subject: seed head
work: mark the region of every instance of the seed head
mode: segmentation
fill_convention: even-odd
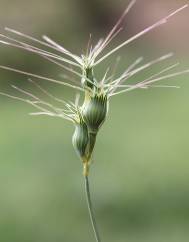
[[[108,98],[106,94],[105,93],[101,93],[101,91],[96,91],[93,93],[87,93],[85,97],[85,100],[82,107],[82,114],[83,118],[87,125],[90,131],[90,132],[97,133],[99,129],[104,122],[106,118],[108,109]]]
[[[82,116],[80,114],[78,118],[78,120],[75,125],[75,129],[74,133],[72,137],[72,142],[75,149],[77,153],[81,159],[84,163],[87,162],[87,156],[88,150],[87,152],[89,142],[89,138],[88,129],[86,124],[83,120]]]
[[[0,43],[18,48],[36,54],[54,64],[66,70],[80,78],[80,81],[76,82],[74,81],[74,85],[67,81],[73,80],[66,76],[64,81],[35,74],[5,66],[0,65],[0,68],[38,79],[44,80],[70,87],[84,94],[84,101],[82,105],[78,105],[77,98],[75,103],[65,101],[55,97],[33,81],[32,82],[45,94],[56,102],[63,104],[60,108],[43,100],[29,92],[20,88],[12,86],[18,91],[27,96],[27,99],[10,95],[5,93],[0,92],[3,95],[17,100],[24,101],[34,107],[39,111],[31,115],[46,115],[63,118],[70,121],[74,124],[75,130],[72,139],[73,145],[77,153],[84,164],[84,175],[87,176],[90,162],[96,140],[97,133],[107,117],[109,103],[109,99],[114,96],[123,93],[140,88],[147,89],[150,87],[170,87],[177,88],[177,86],[158,85],[154,85],[155,82],[162,80],[189,73],[189,69],[161,76],[162,73],[165,73],[178,65],[178,63],[167,67],[147,78],[132,85],[125,83],[135,75],[157,63],[165,61],[168,58],[172,57],[172,53],[160,57],[138,67],[138,65],[143,60],[142,56],[129,65],[120,77],[116,77],[115,73],[107,78],[108,69],[100,82],[96,78],[93,69],[110,56],[125,46],[165,23],[176,14],[188,7],[188,3],[177,9],[155,23],[128,39],[124,41],[108,52],[102,55],[105,49],[109,44],[121,30],[120,26],[125,16],[134,5],[137,0],[131,0],[131,2],[112,29],[104,39],[100,39],[94,47],[89,40],[87,52],[79,56],[72,53],[64,47],[53,40],[46,36],[42,36],[42,39],[37,39],[30,36],[9,28],[4,29],[10,33],[23,37],[26,41],[19,40],[8,35],[0,34]],[[28,40],[36,43],[32,46]],[[36,44],[42,45],[45,49],[41,48]]]

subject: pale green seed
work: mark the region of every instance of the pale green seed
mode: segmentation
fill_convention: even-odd
[[[108,99],[107,95],[103,94],[97,94],[99,93],[92,95],[89,94],[87,98],[86,96],[84,103],[82,107],[82,115],[84,120],[88,127],[90,131],[91,132],[96,133],[104,122],[106,118],[108,109]]]
[[[75,130],[72,138],[72,142],[74,147],[76,151],[76,152],[83,162],[86,162],[87,158],[87,152],[89,141],[89,137],[87,125],[85,123],[81,118],[80,121],[81,122],[76,123],[75,126]]]

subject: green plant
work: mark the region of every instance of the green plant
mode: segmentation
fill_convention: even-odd
[[[136,1],[132,0],[116,24],[105,39],[99,41],[93,49],[89,42],[89,46],[85,55],[78,56],[72,53],[48,37],[43,35],[43,40],[39,40],[14,30],[6,28],[7,31],[33,41],[53,50],[54,52],[47,51],[5,35],[0,35],[3,39],[1,43],[12,46],[37,54],[51,62],[76,75],[82,80],[75,85],[73,85],[68,82],[64,82],[54,79],[30,73],[5,66],[0,66],[0,68],[12,71],[38,79],[42,79],[70,87],[82,93],[83,97],[82,104],[78,94],[74,102],[67,102],[56,97],[44,89],[37,83],[30,79],[28,80],[31,82],[50,98],[62,104],[63,108],[59,108],[45,101],[29,92],[15,86],[12,87],[29,97],[26,99],[0,92],[1,94],[17,100],[23,101],[30,104],[40,111],[30,114],[35,115],[46,115],[63,118],[72,122],[75,126],[75,130],[72,139],[73,145],[77,153],[83,164],[83,171],[85,182],[85,187],[89,211],[91,220],[95,235],[96,241],[99,242],[100,238],[95,220],[94,214],[91,201],[88,176],[93,152],[95,145],[97,135],[108,114],[109,101],[111,97],[123,93],[139,88],[144,89],[152,87],[170,87],[177,88],[177,86],[155,85],[154,83],[161,80],[166,79],[183,74],[189,73],[189,69],[162,76],[160,75],[177,66],[177,64],[172,65],[165,68],[146,79],[141,81],[136,84],[130,85],[125,84],[125,82],[139,72],[148,68],[173,56],[172,52],[138,67],[138,65],[142,62],[143,58],[139,58],[133,63],[118,77],[108,76],[109,68],[106,71],[103,77],[100,81],[96,79],[94,68],[104,60],[115,52],[143,35],[164,24],[173,16],[188,6],[186,5],[174,11],[164,18],[130,38],[111,50],[103,56],[98,57],[107,46],[121,30],[120,26],[123,19],[132,7]],[[76,69],[69,68],[69,65],[70,65]]]

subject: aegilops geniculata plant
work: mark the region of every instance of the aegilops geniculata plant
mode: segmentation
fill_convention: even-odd
[[[73,88],[83,93],[83,102],[80,106],[79,96],[77,94],[75,102],[67,102],[56,97],[49,93],[33,80],[29,79],[30,83],[31,82],[50,98],[62,104],[63,108],[58,108],[27,91],[12,85],[16,90],[28,96],[28,100],[1,92],[0,94],[19,100],[26,102],[38,109],[40,111],[30,114],[35,115],[48,115],[62,118],[70,121],[74,124],[75,130],[72,138],[72,142],[75,149],[83,164],[83,171],[85,179],[85,185],[89,211],[91,220],[93,227],[96,241],[99,242],[100,240],[95,220],[90,197],[88,176],[91,157],[95,146],[96,138],[100,128],[106,119],[109,105],[109,99],[113,96],[139,88],[144,89],[151,87],[170,87],[177,88],[177,86],[155,85],[154,83],[161,80],[166,79],[183,74],[189,73],[189,69],[165,75],[160,75],[172,69],[178,65],[178,63],[164,68],[159,72],[142,81],[132,85],[125,84],[125,82],[136,74],[144,70],[173,56],[172,52],[140,66],[137,66],[144,60],[141,56],[129,66],[126,69],[119,77],[115,78],[114,75],[108,77],[108,68],[101,80],[97,80],[94,71],[95,67],[111,55],[128,44],[154,29],[164,24],[173,16],[188,6],[187,4],[172,12],[168,15],[117,46],[104,55],[99,58],[99,56],[107,46],[117,35],[121,30],[120,25],[123,19],[137,0],[132,0],[116,24],[105,39],[101,39],[94,47],[89,46],[85,55],[78,56],[72,53],[48,37],[43,35],[43,41],[9,28],[5,28],[6,31],[32,41],[45,47],[52,49],[54,52],[45,49],[45,50],[25,42],[16,39],[8,35],[0,34],[1,39],[0,43],[8,45],[34,53],[42,57],[64,69],[78,76],[82,80],[74,85],[68,82],[64,82],[54,79],[27,72],[1,65],[0,68],[16,72],[27,76],[45,80]],[[69,77],[65,76],[64,77],[69,80]]]

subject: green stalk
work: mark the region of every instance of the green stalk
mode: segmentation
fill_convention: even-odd
[[[101,242],[100,236],[98,230],[95,217],[93,208],[91,199],[90,190],[89,181],[88,176],[84,176],[85,182],[85,187],[86,197],[88,209],[89,213],[92,226],[96,241],[97,242]]]

